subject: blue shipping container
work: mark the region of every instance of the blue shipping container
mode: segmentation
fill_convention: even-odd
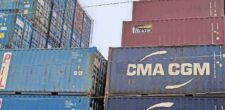
[[[225,104],[225,98],[204,98],[196,97],[198,98],[188,97],[123,97],[119,98],[110,98],[106,99],[106,103],[105,110],[224,110]]]
[[[12,9],[17,9],[19,14],[23,15],[25,17],[31,21],[35,26],[39,26],[41,30],[47,33],[47,31],[49,27],[48,25],[49,25],[51,9],[51,0],[12,0],[1,0],[0,3],[0,8],[1,10]]]
[[[1,102],[0,106],[1,110],[101,110],[103,109],[102,104],[101,104],[97,101],[85,96],[41,96],[39,95],[35,96],[25,95],[27,96],[21,95],[22,96],[17,96],[9,95],[11,96],[5,95],[0,95],[0,102]]]
[[[211,45],[212,46],[194,46],[172,47],[156,47],[118,48],[111,48],[109,55],[109,62],[107,82],[107,86],[106,90],[108,95],[115,94],[175,94],[186,94],[209,93],[225,93],[225,67],[225,45],[219,45],[215,46]]]
[[[56,6],[58,5],[53,5],[51,20],[49,33],[49,37],[51,37],[56,43],[60,44],[61,36],[62,36],[63,22],[64,17],[63,16],[64,10],[63,10],[58,7]]]
[[[78,48],[74,49],[40,49],[22,50],[24,49],[18,50],[1,50],[0,55],[1,59],[0,60],[2,68],[1,67],[2,73],[0,76],[0,92],[20,92],[25,94],[27,93],[31,93],[33,94],[42,92],[49,93],[55,92],[60,93],[68,93],[84,95],[104,95],[104,89],[106,70],[106,60],[98,52],[96,48],[82,49]]]
[[[76,4],[77,0],[67,0],[66,7],[64,15],[64,19],[67,23],[68,21],[68,25],[69,23],[72,27],[74,17],[75,15],[74,16],[75,12],[74,14],[75,8],[75,2]]]
[[[61,41],[60,46],[60,47],[65,48],[66,48],[70,47],[70,43],[72,34],[72,25],[65,24],[67,23],[65,21],[64,23],[62,33]]]
[[[24,18],[23,16],[19,15],[16,14],[17,11],[15,10],[1,10],[0,13],[0,44],[5,48],[29,48],[29,46],[32,34],[32,26],[29,21]]]

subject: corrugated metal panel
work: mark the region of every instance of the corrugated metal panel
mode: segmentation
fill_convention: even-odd
[[[72,29],[73,31],[72,24],[70,25],[68,22],[64,21],[63,30],[62,31],[62,35],[60,47],[65,48],[71,47],[70,46],[70,42],[72,34]]]
[[[127,97],[123,98],[111,98],[107,99],[105,110],[224,110],[225,104],[225,99],[223,98],[202,98],[184,97]]]
[[[77,32],[74,28],[71,42],[71,47],[81,47],[81,35],[78,31]]]
[[[57,40],[56,42],[56,39],[53,37],[48,37],[47,40],[47,48],[60,48],[60,41]],[[60,39],[59,38],[59,40],[60,40]]]
[[[47,35],[43,32],[41,31],[36,27],[35,26],[33,32],[32,37],[31,44],[30,48],[45,48],[46,47],[47,39]]]
[[[75,12],[74,27],[81,35],[83,29],[84,15],[84,11],[78,2],[76,3]]]
[[[197,45],[218,44],[223,44],[225,43],[224,34],[224,17],[210,17],[206,18],[198,18],[184,19],[162,20],[156,20],[139,22],[139,21],[128,22],[124,22],[123,29],[122,42],[122,46],[125,47],[146,46],[162,46],[193,45]]]
[[[89,47],[89,43],[91,34],[92,25],[92,21],[90,17],[86,14],[84,16],[83,28],[82,35],[81,43],[81,47],[87,47],[85,48]]]
[[[1,62],[7,62],[2,64],[2,68],[6,68],[3,73],[0,77],[1,79],[0,88],[2,92],[30,92],[34,93],[45,92],[71,93],[90,95],[103,95],[102,91],[104,91],[104,81],[106,73],[106,62],[104,58],[98,53],[96,48],[92,48],[88,49],[64,49],[66,50],[58,49],[46,49],[38,50],[40,49],[24,50],[0,50],[0,57],[2,57]],[[96,90],[103,86],[100,91]]]
[[[19,8],[19,6],[22,2],[24,0],[15,0],[17,1],[13,0],[14,1],[10,0],[1,0],[0,6],[0,10],[7,9],[17,9],[18,6]]]
[[[1,110],[102,110],[102,106],[99,102],[84,96],[39,96],[41,95],[35,96],[14,96],[0,95],[0,99],[1,105],[0,103]]]
[[[54,41],[60,45],[60,41],[62,32],[63,24],[63,19],[64,9],[62,9],[59,7],[56,6],[58,5],[53,5],[52,15],[51,17],[51,21],[50,28],[49,37],[52,37],[50,38],[55,40]]]
[[[107,84],[107,95],[119,94],[123,94],[127,95],[132,94],[186,94],[209,93],[224,93],[225,89],[225,76],[224,71],[225,59],[224,61],[225,53],[225,46],[221,45],[216,46],[210,45],[212,46],[194,46],[172,47],[158,47],[152,48],[148,47],[138,48],[111,48],[109,56],[109,62]]]
[[[70,23],[72,28],[73,21],[75,14],[75,6],[76,0],[67,0],[66,9],[65,10],[65,14],[64,14],[66,22],[68,22],[69,25]]]
[[[149,1],[142,1],[134,2],[133,5],[133,20],[136,21],[143,21],[155,19],[164,19],[183,18],[187,18],[206,17],[210,17],[208,16],[215,17],[224,16],[224,0],[151,0]]]
[[[2,46],[2,47],[7,48],[29,48],[29,46],[32,34],[32,26],[24,17],[20,15],[18,15],[14,14],[18,11],[14,10],[1,10],[0,13],[1,13],[0,22],[0,38],[1,38],[0,42]]]

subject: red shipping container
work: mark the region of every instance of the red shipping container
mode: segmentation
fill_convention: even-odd
[[[75,12],[74,27],[80,34],[82,33],[84,18],[84,11],[78,2],[76,3]]]
[[[219,17],[224,16],[224,0],[154,0],[148,1],[150,0],[141,0],[143,1],[135,2],[133,4],[133,21],[137,21],[156,20],[160,19],[187,18],[206,17]]]
[[[199,45],[220,44],[225,44],[224,25],[224,17],[209,17],[205,18],[199,18],[179,19],[163,20],[141,21],[137,21],[125,22],[123,23],[122,44],[123,47],[149,46],[173,46],[194,45]]]

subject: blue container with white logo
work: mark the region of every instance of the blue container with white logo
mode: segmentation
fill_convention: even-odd
[[[111,95],[115,94],[132,95],[130,94],[137,95],[168,94],[194,94],[221,93],[225,93],[225,45],[219,45],[215,46],[213,45],[209,45],[207,46],[193,46],[171,47],[148,47],[126,48],[111,48],[109,54],[108,75],[107,79],[106,94]]]
[[[104,110],[224,110],[225,104],[225,98],[210,98],[192,97],[119,97],[115,98],[107,98],[106,101],[106,105]]]
[[[102,104],[99,101],[95,100],[94,100],[86,96],[54,96],[36,95],[38,96],[32,95],[19,95],[21,96],[15,95],[0,95],[0,106],[1,110],[103,110]]]
[[[13,50],[0,50],[0,58],[2,74],[0,76],[0,93],[6,92],[7,93],[15,92],[19,92],[23,94],[38,94],[43,93],[50,94],[54,93],[61,94],[72,94],[83,95],[100,96],[104,95],[104,90],[106,70],[106,60],[102,56],[97,50],[96,48],[92,48],[82,49],[75,48],[73,49],[47,49]]]

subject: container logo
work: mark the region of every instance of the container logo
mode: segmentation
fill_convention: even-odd
[[[9,52],[5,53],[4,52],[4,57],[3,57],[1,69],[0,78],[0,89],[5,89],[7,78],[9,70],[10,63],[11,57],[11,53]]]
[[[144,25],[137,25],[133,26],[133,32],[134,34],[145,33],[150,33],[152,30],[152,24],[146,24]]]
[[[162,63],[153,63],[155,64],[150,63],[144,64],[141,62],[145,61],[150,58],[155,56],[166,55],[167,53],[167,51],[156,51],[158,52],[151,53],[140,59],[138,64],[128,64],[127,67],[127,71],[126,75],[130,77],[135,76],[146,76],[150,77],[159,76],[197,76],[210,76],[210,64],[209,62],[197,63],[199,62],[187,63],[189,62],[181,63],[175,63],[173,62],[168,64]],[[181,84],[171,85],[166,86],[165,88],[168,89],[176,89],[184,86],[192,82],[195,79],[190,79],[190,80]]]
[[[165,102],[163,103],[156,104],[152,106],[151,106],[145,110],[149,110],[157,108],[169,108],[173,106],[175,104],[171,102]]]

